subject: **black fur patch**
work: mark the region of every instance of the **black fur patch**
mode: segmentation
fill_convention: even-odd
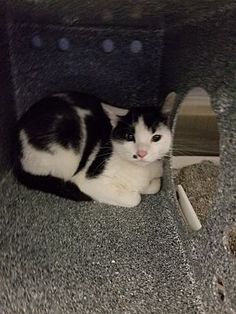
[[[114,129],[112,133],[112,138],[115,140],[121,141],[125,141],[125,137],[126,133],[130,133],[134,134],[134,126],[138,121],[139,118],[142,117],[146,126],[154,133],[156,129],[160,123],[166,123],[166,119],[165,117],[161,112],[159,108],[149,107],[141,107],[139,108],[134,108],[130,110],[126,116],[122,117],[121,118],[117,125]]]
[[[129,133],[134,134],[135,132],[133,125],[130,125],[122,120],[120,121],[119,121],[117,125],[114,129],[112,133],[112,139],[118,141],[125,141],[126,139],[126,134]]]
[[[107,141],[103,139],[101,143],[101,147],[100,147],[99,151],[96,156],[95,159],[89,168],[87,172],[87,177],[93,178],[91,177],[96,177],[103,172],[104,168],[112,153],[112,146],[110,140]]]
[[[85,121],[86,123],[87,138],[85,147],[84,152],[77,170],[75,174],[84,168],[86,164],[89,157],[98,143],[100,144],[100,150],[95,158],[95,159],[88,170],[87,175],[89,177],[94,177],[101,173],[105,166],[106,158],[109,159],[108,150],[111,155],[111,149],[110,136],[112,128],[109,120],[99,103],[99,106],[94,106],[91,110],[93,114],[91,116],[87,116]],[[106,152],[103,151],[106,149]]]
[[[23,129],[25,130],[31,144],[35,147],[41,150],[49,150],[49,145],[55,143],[59,144],[66,148],[71,147],[78,151],[79,147],[81,134],[80,127],[80,120],[75,110],[71,105],[71,103],[62,98],[51,96],[40,101],[33,105],[23,116],[19,123],[19,129]]]
[[[73,183],[68,181],[66,183],[64,180],[50,176],[43,176],[33,175],[24,171],[20,165],[14,166],[14,173],[17,178],[19,182],[27,186],[28,188],[41,191],[59,196],[65,198],[76,201],[90,201],[91,199],[90,197],[79,190],[77,186]]]
[[[79,166],[75,174],[84,168],[91,154],[99,143],[99,150],[94,160],[87,171],[86,176],[90,178],[96,177],[101,174],[112,153],[111,134],[113,139],[123,141],[126,133],[134,133],[134,125],[142,115],[148,128],[155,130],[160,122],[164,122],[164,118],[159,109],[149,108],[134,108],[130,110],[126,116],[122,117],[113,131],[109,119],[102,109],[100,100],[95,97],[75,92],[67,92],[65,93],[55,94],[49,97],[43,99],[32,106],[23,116],[18,124],[18,128],[16,144],[16,161],[15,174],[21,182],[30,188],[39,190],[74,200],[90,200],[90,197],[81,192],[75,184],[50,176],[38,176],[25,172],[22,167],[20,160],[22,156],[21,147],[19,139],[19,133],[21,129],[25,130],[30,143],[35,147],[41,150],[50,151],[50,145],[56,143],[61,145],[66,148],[72,148],[76,151],[80,152],[80,143],[82,138],[80,118],[74,107],[90,110],[91,115],[86,116],[85,120],[87,135],[85,147]]]
[[[14,154],[16,157],[14,169],[14,173],[20,182],[30,188],[53,194],[76,201],[86,201],[92,199],[80,191],[76,185],[71,182],[65,182],[64,180],[51,176],[33,175],[25,171],[22,167],[20,160],[22,156],[22,149],[19,135],[21,130],[25,131],[31,144],[39,150],[50,151],[50,145],[56,143],[61,145],[66,148],[72,148],[76,151],[80,151],[81,129],[80,118],[74,107],[90,110],[93,115],[86,117],[86,125],[88,136],[85,149],[79,167],[78,171],[82,169],[85,165],[89,156],[98,142],[107,142],[107,139],[110,137],[111,127],[109,120],[103,111],[99,100],[95,97],[74,92],[57,94],[47,97],[36,103],[26,112],[17,124],[16,139],[14,145]],[[90,167],[89,176],[97,175],[98,171],[95,166],[96,162]]]

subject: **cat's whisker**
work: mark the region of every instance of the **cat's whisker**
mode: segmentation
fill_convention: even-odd
[[[184,155],[188,154],[184,151],[179,150],[177,151],[173,151],[172,154],[174,155],[178,154],[177,155],[181,154],[179,155]]]
[[[173,152],[172,150],[172,155],[176,156],[174,155],[179,155],[194,156],[195,155],[194,152],[193,152],[189,150],[174,150]]]
[[[183,149],[184,148],[185,149],[187,145],[186,144],[184,145],[175,145],[174,144],[173,149]]]
[[[106,160],[104,160],[95,168],[94,172],[96,173],[97,170],[105,164]]]
[[[105,146],[100,146],[100,150],[105,149],[111,149],[112,148],[112,144],[111,144],[107,146],[105,145],[110,143],[108,142],[103,145]]]
[[[110,146],[103,146],[105,147],[100,147],[100,150],[105,150],[113,148]]]
[[[160,158],[171,158],[167,153],[171,145],[171,132],[163,118],[160,110],[143,107],[131,108],[128,115],[126,111],[101,102],[95,97],[74,92],[54,94],[41,100],[39,104],[31,107],[19,125],[18,139],[22,148],[17,155],[16,164],[20,166],[19,173],[23,182],[33,188],[76,200],[80,200],[87,197],[105,203],[127,207],[137,206],[141,200],[140,194],[148,188],[148,184],[154,179],[162,175],[162,163],[157,160],[154,164],[135,162],[149,154],[150,160],[155,160],[159,154]],[[121,137],[121,141],[115,139],[111,126],[116,128],[117,135]],[[84,106],[80,106],[80,100],[84,103],[95,103],[84,110]],[[64,100],[59,107],[53,105],[60,98]],[[161,141],[154,138],[154,131],[160,134]],[[71,132],[71,124],[66,120],[68,116],[76,132]],[[177,147],[177,150],[185,150],[181,142]],[[103,123],[106,119],[110,119],[110,125]],[[85,123],[88,115],[92,123]],[[49,103],[53,103],[50,111],[47,110]],[[126,133],[131,133],[132,137],[128,137]],[[77,108],[70,111],[71,106]],[[147,167],[139,171],[141,166]],[[65,189],[61,188],[61,181]],[[159,184],[156,192],[160,190]],[[78,168],[78,158],[80,163]],[[42,123],[45,119],[46,123]]]
[[[96,156],[100,158],[101,157],[108,157],[112,154],[111,153],[107,153],[105,154],[99,154]]]

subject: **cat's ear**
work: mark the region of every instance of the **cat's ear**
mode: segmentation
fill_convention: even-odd
[[[104,103],[101,103],[101,105],[104,111],[109,118],[112,126],[115,127],[117,124],[120,118],[120,117],[125,116],[128,112],[129,110],[127,109],[115,107]]]
[[[165,100],[161,110],[164,115],[168,116],[171,112],[175,104],[177,98],[177,94],[174,92],[172,92],[168,94]]]

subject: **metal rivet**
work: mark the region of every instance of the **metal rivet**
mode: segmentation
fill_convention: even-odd
[[[107,39],[103,41],[102,44],[103,50],[108,53],[112,52],[114,48],[114,44],[112,40],[111,39]]]
[[[32,46],[36,48],[41,48],[43,46],[43,42],[40,36],[38,35],[34,35],[31,40]]]
[[[61,37],[58,41],[58,45],[60,49],[60,50],[65,51],[67,51],[70,47],[70,43],[68,39],[64,37],[62,39]]]
[[[137,40],[135,40],[131,42],[130,47],[130,48],[133,53],[139,53],[142,49],[143,46],[141,41]]]

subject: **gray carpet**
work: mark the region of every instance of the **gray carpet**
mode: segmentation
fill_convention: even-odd
[[[173,200],[171,194],[163,190],[159,195],[146,197],[138,207],[130,209],[120,208],[94,203],[76,203],[38,192],[33,192],[17,184],[10,174],[1,185],[0,202],[1,206],[0,235],[1,246],[0,257],[0,313],[8,314],[33,313],[137,313],[175,313],[177,309],[181,309],[182,313],[196,313],[198,306],[197,298],[194,294],[194,281],[186,258],[182,250],[182,245],[173,218]]]
[[[193,207],[201,221],[204,223],[208,217],[209,211],[213,206],[216,197],[218,182],[219,170],[219,166],[209,161],[204,161],[199,164],[196,164],[182,168],[176,174],[175,183],[182,185]]]

